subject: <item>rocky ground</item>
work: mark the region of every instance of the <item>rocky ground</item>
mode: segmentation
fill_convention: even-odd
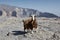
[[[56,19],[56,18],[37,18],[38,28],[37,28],[37,32],[34,32],[33,34],[27,33],[23,31],[23,23],[22,23],[22,19],[26,19],[26,18],[15,18],[15,17],[10,17],[10,18],[0,18],[0,40],[60,40],[60,19]],[[24,36],[24,35],[26,35]],[[8,34],[9,34],[9,35]],[[8,35],[8,36],[7,36]]]

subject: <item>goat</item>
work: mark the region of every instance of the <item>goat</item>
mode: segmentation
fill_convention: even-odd
[[[23,19],[24,28],[24,32],[27,28],[28,31],[30,29],[32,32],[33,28],[37,29],[37,25],[36,18],[33,14],[30,19],[24,20]]]

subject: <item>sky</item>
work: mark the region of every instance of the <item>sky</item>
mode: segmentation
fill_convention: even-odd
[[[33,9],[37,10],[41,12],[47,12],[52,13],[56,15],[60,16],[60,0],[0,0],[0,4],[4,4],[14,6],[25,8]]]

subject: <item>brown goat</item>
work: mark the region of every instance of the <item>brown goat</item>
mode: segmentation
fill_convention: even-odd
[[[30,19],[24,20],[23,19],[24,27],[24,32],[27,28],[27,30],[31,29],[29,30],[33,30],[33,28],[37,29],[37,26],[36,17],[33,18],[33,15]]]

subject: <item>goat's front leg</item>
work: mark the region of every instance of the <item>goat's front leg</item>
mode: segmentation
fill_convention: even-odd
[[[34,32],[36,33],[37,32],[37,28],[34,28],[33,31]]]
[[[30,33],[33,34],[33,28],[32,28]]]

